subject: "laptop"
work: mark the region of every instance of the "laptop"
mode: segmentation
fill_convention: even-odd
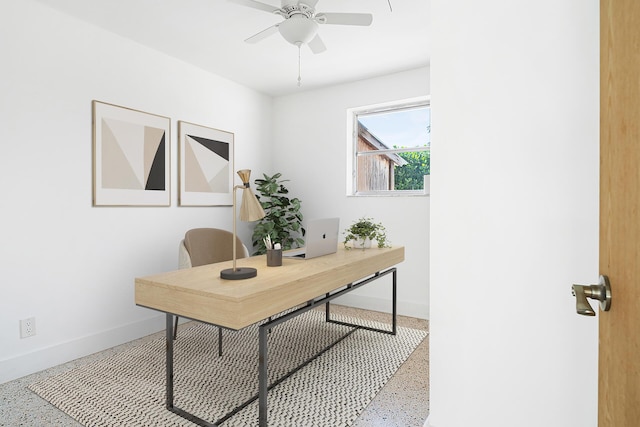
[[[305,228],[305,245],[304,247],[283,252],[283,257],[309,259],[337,252],[339,225],[339,218],[324,218],[320,219],[309,220]]]

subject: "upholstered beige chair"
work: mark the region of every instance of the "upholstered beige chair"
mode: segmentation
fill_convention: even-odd
[[[187,231],[184,238],[179,245],[179,268],[189,268],[233,259],[233,233],[225,230],[210,228],[196,228]],[[248,257],[249,253],[247,247],[236,236],[236,259]],[[174,340],[177,336],[178,316],[176,316],[174,327]]]

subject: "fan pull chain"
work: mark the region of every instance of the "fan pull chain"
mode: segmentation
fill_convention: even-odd
[[[297,86],[300,87],[301,87],[301,43],[298,43],[298,81]]]

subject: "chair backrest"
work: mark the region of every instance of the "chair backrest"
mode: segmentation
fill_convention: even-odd
[[[192,267],[218,262],[227,261],[233,259],[233,233],[225,230],[210,228],[198,228],[189,230],[185,233],[184,244],[190,258],[190,263]],[[244,258],[248,256],[248,251],[240,239],[236,237],[236,258]]]

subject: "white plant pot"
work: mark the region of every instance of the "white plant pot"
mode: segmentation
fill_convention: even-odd
[[[362,239],[352,240],[352,246],[353,248],[364,249],[371,248],[371,243],[372,245],[371,239],[367,238],[363,241]]]

